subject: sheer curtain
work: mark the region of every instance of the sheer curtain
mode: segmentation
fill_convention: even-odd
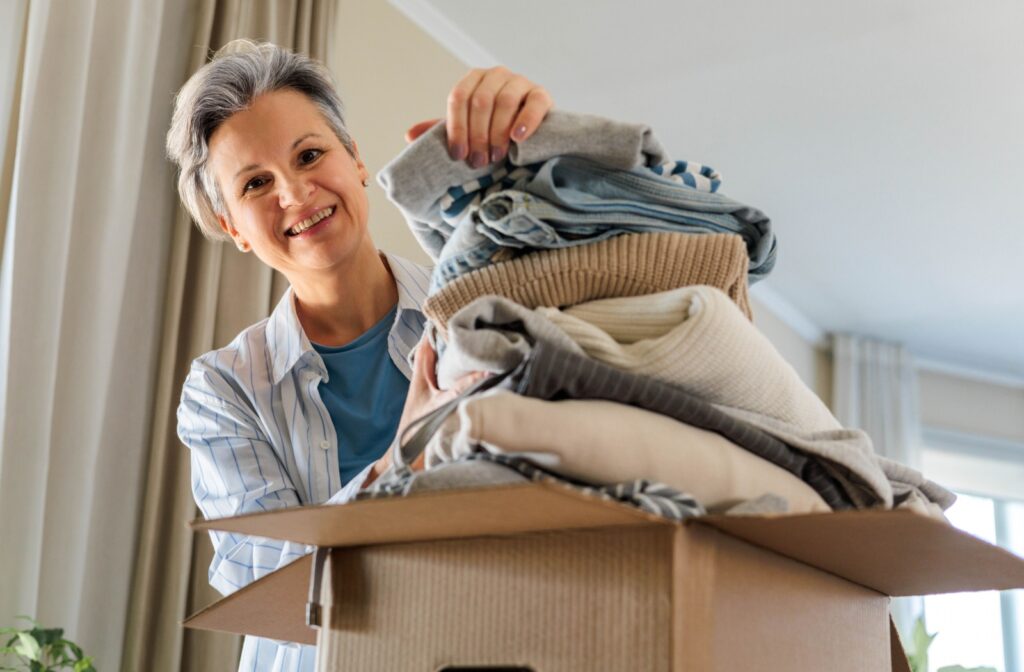
[[[162,156],[162,137],[169,119],[168,99],[183,73],[186,50],[174,37],[185,17],[177,2],[124,0],[30,1],[22,51],[18,56],[19,104],[9,118],[17,123],[10,167],[9,207],[4,211],[4,238],[0,287],[0,619],[8,626],[16,614],[28,614],[63,629],[93,655],[100,669],[118,668],[132,571],[132,558],[154,376],[167,243],[174,206],[171,171]]]
[[[920,417],[918,395],[918,378],[912,357],[904,346],[857,335],[839,334],[833,336],[833,412],[843,425],[864,429],[871,438],[877,453],[917,469],[921,469]],[[923,600],[919,598],[895,598],[892,607],[893,615],[902,636],[907,642],[914,621],[923,611]]]
[[[202,239],[178,207],[174,175],[163,149],[174,93],[215,48],[238,36],[269,39],[325,59],[335,0],[75,0],[32,0],[2,7],[0,36],[25,36],[0,46],[9,65],[0,86],[20,101],[0,122],[0,191],[0,231],[3,235],[0,303],[0,626],[12,625],[15,614],[28,614],[63,629],[93,657],[99,670],[232,670],[239,650],[233,637],[184,634],[178,622],[190,611],[213,600],[205,581],[210,549],[206,537],[193,537],[185,523],[196,515],[189,491],[188,456],[175,437],[173,417],[185,369],[193,356],[231,339],[241,328],[267,315],[285,283],[253,258]]]
[[[190,532],[184,524],[199,515],[191,497],[188,453],[176,436],[176,409],[190,361],[207,350],[227,344],[241,329],[267,316],[287,286],[284,279],[250,255],[240,254],[233,246],[206,241],[179,208],[174,225],[162,326],[162,343],[152,426],[146,450],[150,459],[144,479],[144,497],[122,671],[146,670],[150,672],[236,669],[241,639],[227,634],[183,630],[179,623],[185,616],[221,597],[207,583],[207,570],[213,555],[208,535]],[[212,52],[230,40],[241,37],[267,40],[329,62],[327,52],[335,7],[335,0],[206,0],[196,3],[196,24],[188,44],[192,45],[189,74],[200,67]]]

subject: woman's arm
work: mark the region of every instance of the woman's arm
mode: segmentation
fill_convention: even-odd
[[[177,416],[179,438],[191,450],[191,482],[194,498],[204,517],[208,519],[296,506],[300,504],[298,494],[282,463],[261,430],[254,412],[221,372],[198,359],[193,365],[184,385]],[[209,583],[222,594],[227,595],[309,552],[306,545],[214,531],[210,532],[215,554],[209,570]]]

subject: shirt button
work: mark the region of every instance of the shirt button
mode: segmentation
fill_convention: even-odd
[[[324,450],[325,450],[329,449],[330,445],[330,441],[324,440],[320,442],[320,448]]]

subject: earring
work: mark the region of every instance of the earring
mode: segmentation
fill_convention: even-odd
[[[368,180],[364,179],[362,182],[362,185],[365,187],[363,188],[368,187]]]
[[[248,243],[241,241],[236,241],[236,246],[240,252],[245,253],[249,251],[250,247]]]

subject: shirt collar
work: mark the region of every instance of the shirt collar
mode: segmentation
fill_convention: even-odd
[[[308,362],[322,377],[327,375],[323,360],[313,347],[302,328],[297,316],[293,289],[289,287],[270,315],[266,327],[266,340],[272,359],[273,384],[279,384],[286,374],[302,362]],[[395,325],[401,321],[403,311],[413,311],[422,315],[422,306],[426,298],[431,269],[391,254],[382,253],[395,279],[398,293],[398,308]]]

